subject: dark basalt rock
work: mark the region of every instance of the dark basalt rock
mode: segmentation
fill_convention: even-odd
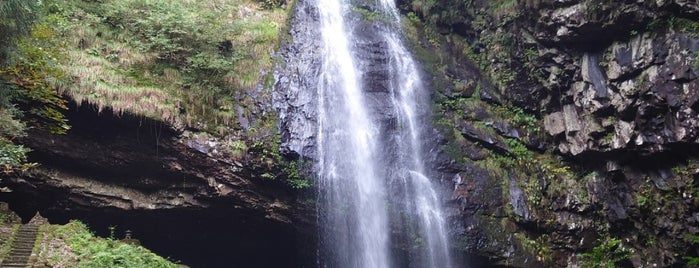
[[[317,111],[314,105],[317,101],[317,87],[320,74],[321,54],[315,53],[321,49],[319,18],[319,11],[311,4],[306,1],[301,0],[296,2],[291,19],[291,26],[286,39],[282,39],[279,52],[281,61],[274,73],[275,83],[273,94],[274,107],[279,113],[282,143],[281,147],[283,153],[300,157],[314,158],[316,154],[314,146],[316,131],[315,127],[317,116]]]
[[[682,236],[699,233],[695,212],[699,206],[695,194],[699,157],[699,103],[699,83],[695,52],[699,50],[695,23],[699,18],[699,4],[694,1],[677,0],[659,1],[519,1],[511,10],[493,1],[472,1],[464,8],[459,1],[440,1],[426,11],[409,3],[401,4],[407,12],[414,12],[446,31],[438,49],[456,61],[447,63],[445,76],[454,81],[481,81],[493,78],[492,87],[480,87],[480,94],[467,95],[479,101],[445,112],[450,124],[447,133],[458,132],[457,138],[444,141],[445,145],[457,146],[462,154],[437,158],[444,170],[459,175],[452,192],[455,216],[465,229],[455,232],[473,243],[459,243],[459,249],[517,267],[525,267],[531,264],[512,256],[530,253],[546,267],[592,266],[579,257],[612,238],[621,239],[624,247],[634,249],[629,258],[616,264],[625,267],[684,267],[678,256],[699,256],[699,251]],[[523,166],[468,156],[472,151],[498,157],[508,156],[508,149],[496,141],[506,138],[521,140],[530,150],[562,162],[551,167],[543,160],[537,168]],[[515,106],[537,116],[541,130],[514,128],[518,133],[487,105],[495,103]],[[436,94],[451,97],[455,95],[452,87],[435,88]],[[474,61],[487,72],[471,71]],[[468,44],[459,46],[453,40],[460,38]],[[475,161],[483,172],[472,172]],[[489,209],[489,204],[500,204],[502,209]],[[485,122],[488,132],[476,127]],[[467,163],[449,162],[450,157]],[[516,238],[501,238],[500,232]]]
[[[313,260],[314,244],[306,244],[315,238],[314,208],[301,201],[302,197],[278,181],[271,181],[260,178],[263,170],[251,156],[232,158],[224,153],[222,145],[225,141],[180,133],[159,122],[126,114],[117,115],[108,110],[98,113],[96,109],[88,105],[79,107],[72,105],[67,116],[72,127],[66,135],[56,135],[34,130],[21,142],[33,150],[29,155],[31,161],[40,163],[39,167],[25,173],[4,177],[1,184],[13,192],[0,194],[0,200],[5,201],[26,220],[39,211],[53,223],[64,223],[71,219],[85,220],[96,232],[106,235],[107,227],[115,225],[122,231],[130,229],[139,240],[157,253],[174,258],[194,267],[227,267],[231,265],[252,266],[302,265]],[[233,258],[221,249],[243,251]]]

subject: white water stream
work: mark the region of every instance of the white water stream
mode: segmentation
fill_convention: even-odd
[[[383,17],[376,27],[366,30],[375,31],[385,49],[388,96],[383,103],[393,115],[395,128],[387,128],[378,120],[376,102],[370,104],[367,85],[358,55],[356,41],[363,38],[354,34],[359,26],[356,21],[348,19],[354,6],[347,0],[316,0],[321,26],[322,50],[322,64],[318,88],[318,129],[317,138],[320,215],[322,250],[327,256],[320,256],[320,265],[324,267],[345,267],[378,268],[399,266],[448,268],[452,266],[450,259],[444,216],[441,211],[441,203],[432,181],[426,175],[422,157],[422,119],[429,106],[429,96],[422,85],[416,65],[400,38],[400,16],[392,0],[379,0],[375,11]],[[409,261],[397,260],[395,254],[398,242],[396,237],[408,237],[417,244],[411,246]],[[391,226],[403,226],[404,236],[392,234]],[[400,193],[389,192],[397,189]],[[395,209],[400,213],[390,213]]]

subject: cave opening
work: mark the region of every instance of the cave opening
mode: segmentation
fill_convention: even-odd
[[[301,238],[297,230],[259,217],[252,217],[226,207],[223,204],[204,209],[136,210],[106,209],[84,210],[66,210],[62,208],[51,207],[50,203],[28,201],[26,195],[11,193],[1,195],[0,199],[9,203],[12,210],[17,212],[25,223],[38,211],[53,224],[64,224],[73,219],[77,219],[85,223],[100,237],[110,237],[110,227],[115,227],[115,239],[123,239],[126,231],[130,231],[133,239],[138,239],[143,246],[162,256],[190,267],[304,267],[311,261],[308,256],[313,253],[313,241]]]

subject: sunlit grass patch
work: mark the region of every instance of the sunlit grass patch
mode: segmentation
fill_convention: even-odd
[[[62,90],[79,102],[86,102],[97,105],[100,109],[108,107],[117,112],[127,112],[164,120],[172,123],[214,129],[220,124],[235,127],[239,125],[236,106],[246,109],[260,109],[238,104],[240,100],[262,85],[274,64],[272,58],[279,41],[279,33],[286,22],[288,11],[281,8],[262,8],[258,2],[246,0],[195,1],[189,0],[108,0],[97,2],[71,0],[62,4],[57,14],[63,16],[65,24],[59,27],[67,45],[66,58],[63,68],[72,80]]]

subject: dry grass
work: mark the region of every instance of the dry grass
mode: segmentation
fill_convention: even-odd
[[[69,64],[65,66],[65,72],[75,79],[73,86],[67,92],[79,103],[85,102],[96,104],[99,110],[109,107],[117,113],[129,112],[159,119],[174,123],[178,123],[177,100],[173,95],[171,88],[147,86],[141,86],[137,81],[123,74],[123,69],[131,65],[120,64],[122,61],[112,62],[103,57],[91,55],[84,51],[77,50],[69,52]],[[138,63],[138,57],[132,57],[125,60],[133,63]],[[172,79],[175,75],[170,72],[168,78]],[[147,58],[143,56],[142,60]]]
[[[128,41],[134,38],[134,33],[126,29],[115,31],[98,17],[81,10],[76,10],[73,14],[76,19],[65,37],[68,44],[67,59],[64,70],[69,76],[73,77],[74,83],[65,87],[64,91],[78,102],[86,102],[97,105],[101,110],[108,107],[118,113],[126,112],[164,120],[177,125],[182,124],[192,126],[202,122],[202,118],[209,118],[216,124],[237,125],[237,118],[233,102],[247,91],[256,89],[260,85],[273,66],[272,56],[278,43],[280,30],[286,22],[287,13],[284,9],[263,10],[256,2],[248,0],[220,0],[210,1],[176,0],[192,9],[204,10],[216,18],[211,28],[226,28],[237,29],[224,36],[220,36],[220,40],[231,40],[235,48],[245,47],[243,57],[237,60],[232,68],[222,79],[229,91],[238,92],[230,98],[223,98],[205,85],[185,87],[188,75],[182,69],[172,68],[160,68],[156,71],[149,67],[159,64],[156,53],[145,51]],[[187,110],[185,114],[180,113],[182,109]]]
[[[517,14],[520,10],[519,9],[518,0],[499,0],[497,1],[493,1],[489,2],[492,12],[497,18],[501,19],[506,16],[513,16]]]

